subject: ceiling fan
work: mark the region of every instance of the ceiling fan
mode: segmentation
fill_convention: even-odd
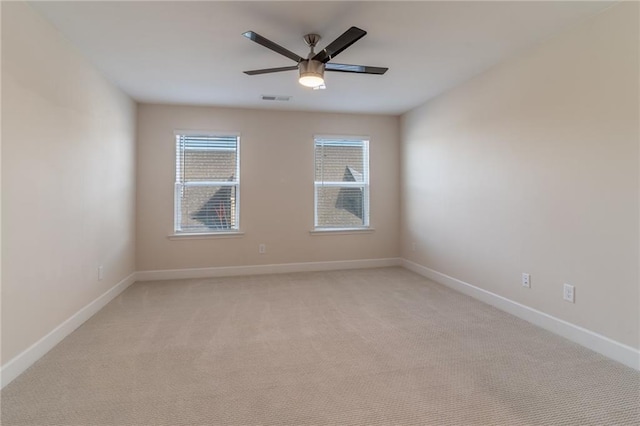
[[[304,36],[304,40],[311,50],[306,59],[252,31],[248,31],[242,34],[249,39],[296,62],[296,66],[291,66],[244,71],[245,74],[254,75],[286,71],[299,69],[299,84],[316,89],[325,89],[324,71],[383,75],[389,68],[334,63],[329,62],[344,50],[366,35],[366,31],[353,26],[319,52],[315,54],[314,49],[321,37],[316,34],[308,34]]]

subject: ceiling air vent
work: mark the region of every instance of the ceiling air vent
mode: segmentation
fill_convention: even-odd
[[[271,101],[289,101],[291,98],[291,96],[271,95],[262,95],[261,98],[262,100]]]

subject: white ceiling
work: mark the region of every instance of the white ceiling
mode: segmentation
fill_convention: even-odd
[[[329,2],[242,2],[193,2],[179,1],[157,2],[76,2],[31,2],[33,6],[51,22],[108,78],[137,101],[143,102],[368,113],[400,114],[487,69],[498,62],[610,6],[611,2]],[[244,75],[244,70],[295,65],[293,61],[246,39],[242,33],[250,29],[305,58],[308,52],[302,36],[307,33],[321,34],[320,49],[352,26],[357,26],[369,32],[365,37],[340,54],[333,62],[390,67],[384,76],[326,73],[327,90],[314,91],[298,85],[296,71],[254,76]],[[262,101],[261,95],[292,95],[290,102]]]

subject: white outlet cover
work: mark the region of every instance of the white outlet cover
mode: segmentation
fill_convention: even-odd
[[[563,287],[563,299],[568,302],[575,303],[575,288],[573,285],[567,284],[565,283]]]
[[[530,288],[531,286],[530,274],[526,273],[522,273],[522,286],[525,287]]]

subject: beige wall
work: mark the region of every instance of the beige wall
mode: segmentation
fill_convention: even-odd
[[[402,117],[403,240],[402,253],[405,258],[637,348],[639,344],[639,291],[638,258],[639,212],[638,3],[617,6],[470,81]],[[575,305],[562,301],[562,286],[565,282],[576,286]],[[532,289],[520,287],[521,272],[532,273]]]
[[[101,77],[55,29],[24,3],[2,2],[2,315],[2,361],[3,365],[134,271],[135,257],[135,104]],[[104,265],[105,280],[98,282],[97,269],[99,265]]]
[[[292,112],[184,106],[138,105],[137,267],[139,271],[190,268],[399,257],[399,121],[397,117],[362,115]],[[241,132],[241,170],[240,227],[245,234],[242,238],[183,240],[170,240],[166,237],[173,233],[173,200],[175,148],[174,132],[178,130],[211,130]],[[365,234],[331,235],[316,236],[308,233],[313,227],[314,134],[365,135],[370,137],[371,199],[371,223],[376,232]],[[259,255],[257,249],[260,243],[267,244],[267,254]]]

